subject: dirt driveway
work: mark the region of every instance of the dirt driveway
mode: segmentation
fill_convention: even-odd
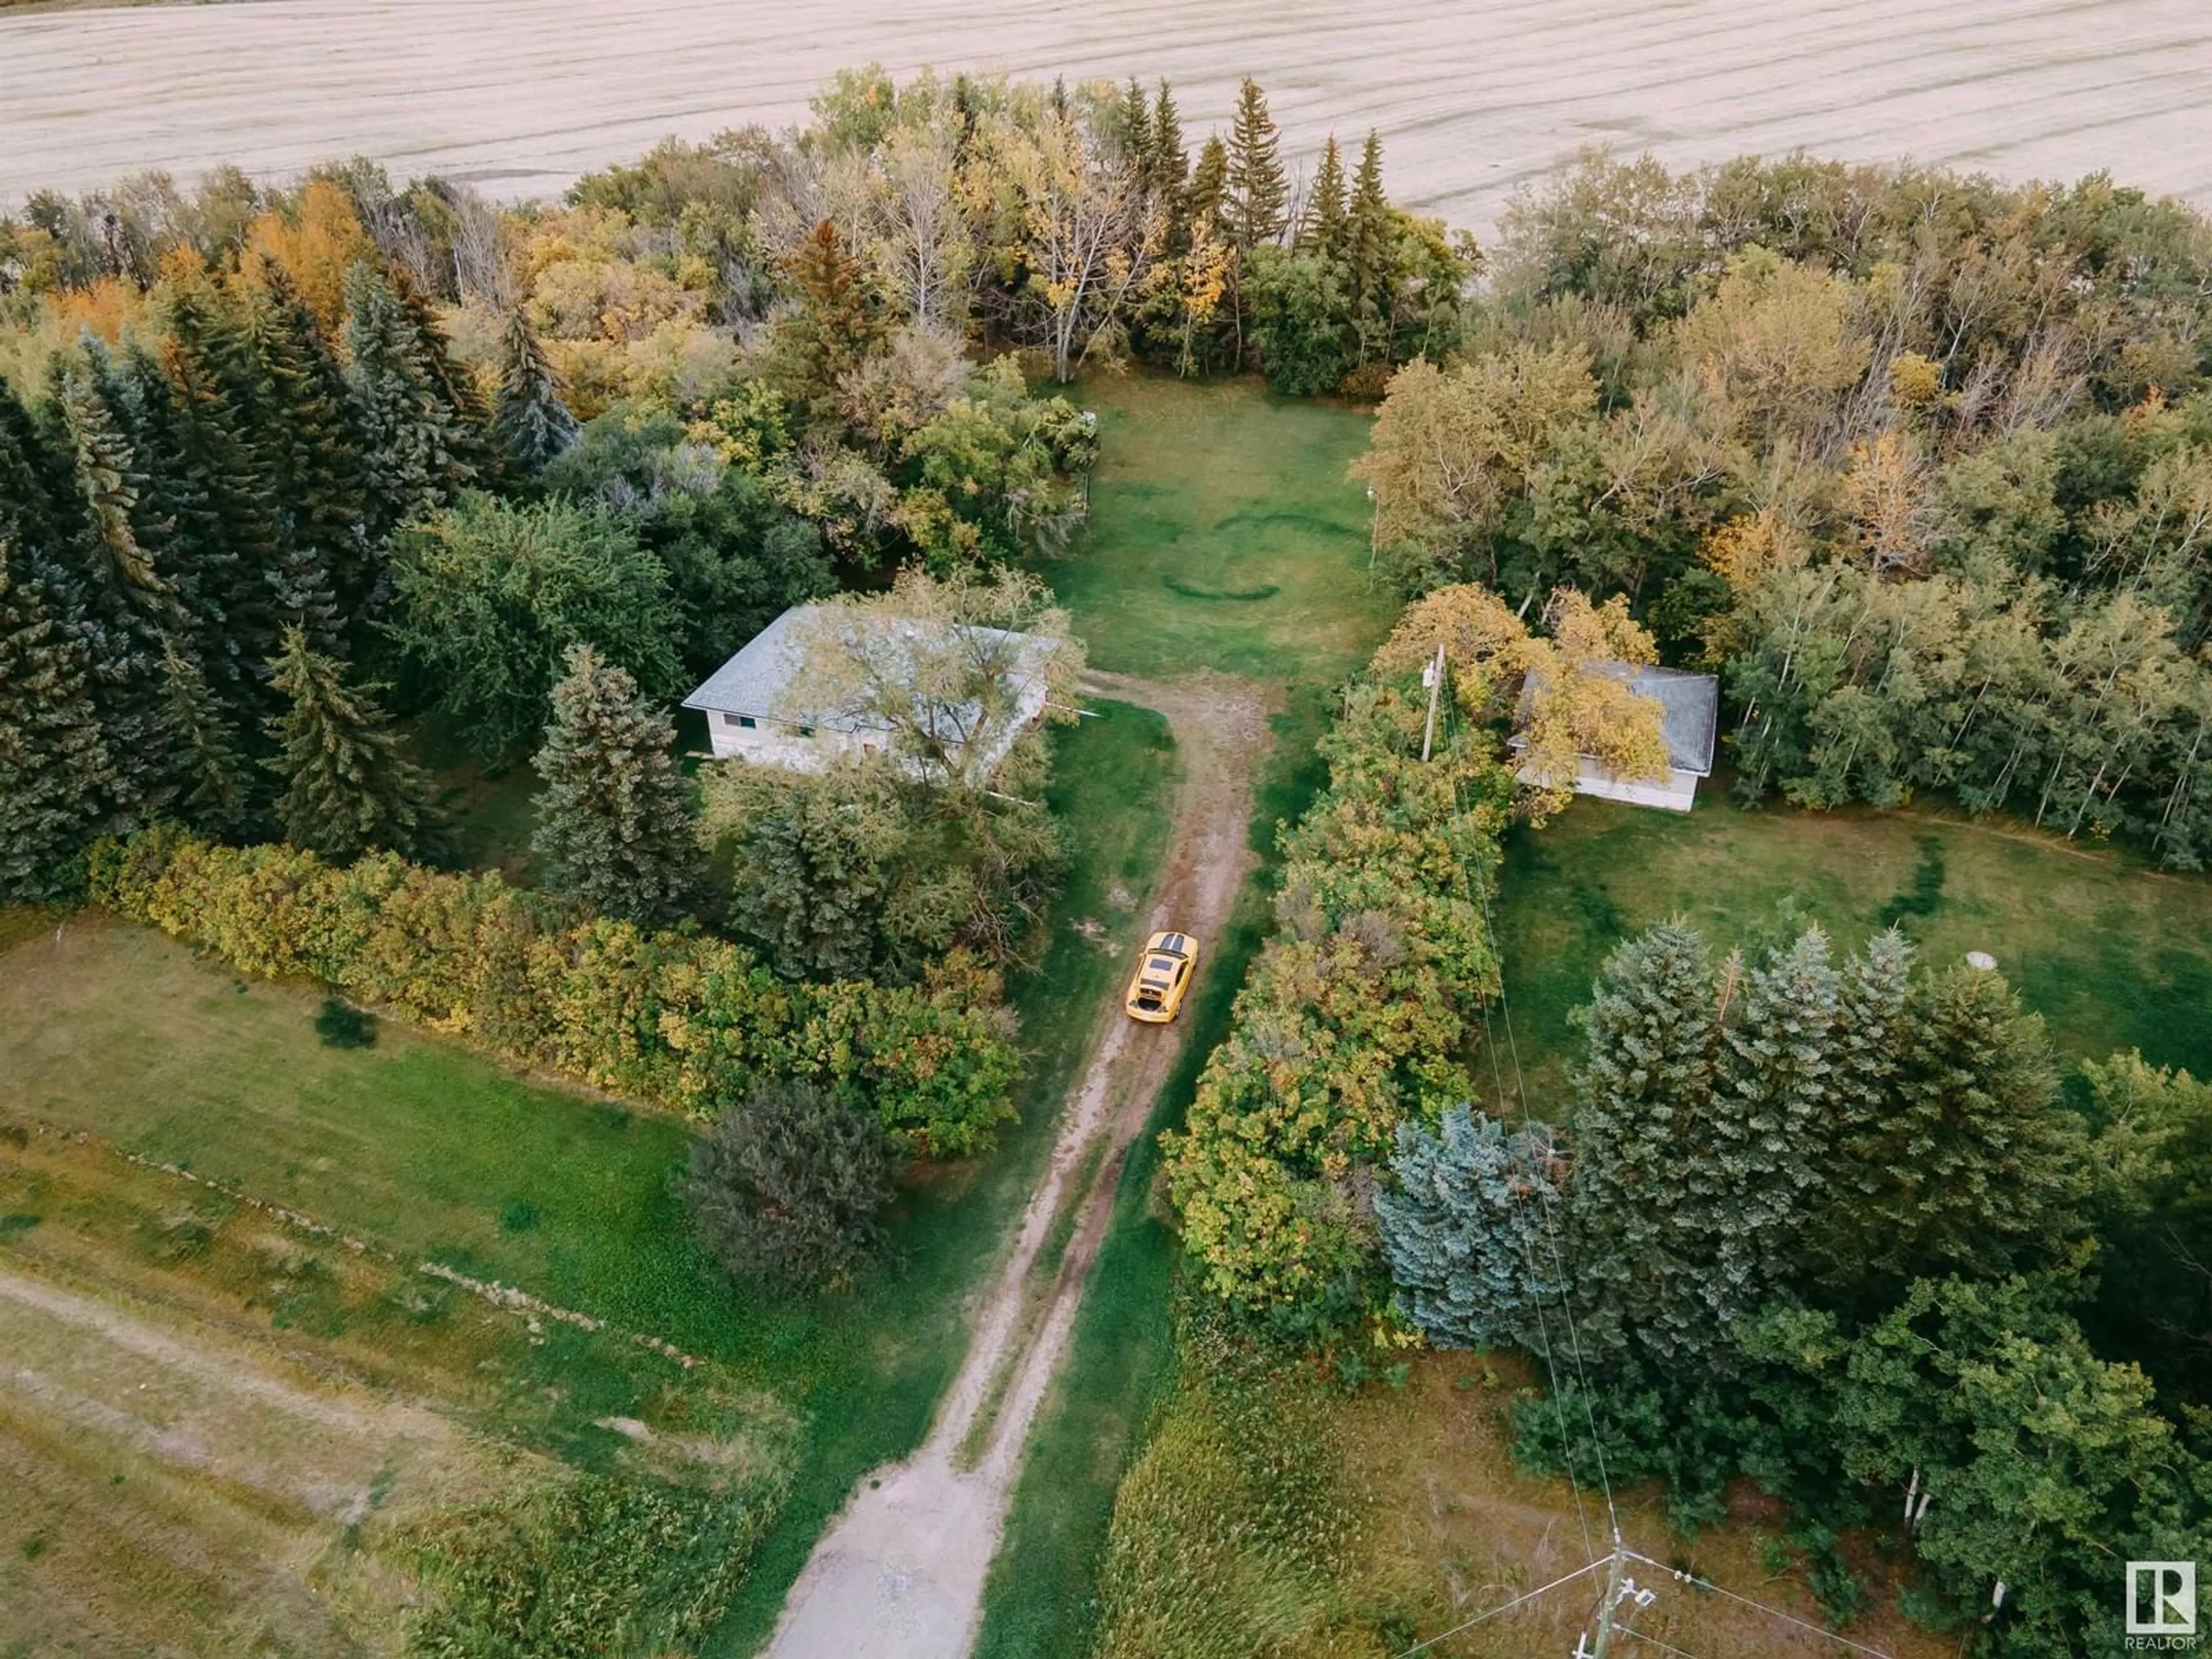
[[[1143,1028],[1107,1010],[1076,1093],[1065,1111],[1048,1172],[1024,1212],[1011,1255],[977,1317],[973,1344],[925,1443],[911,1459],[866,1476],[795,1583],[767,1653],[774,1659],[851,1659],[878,1655],[906,1659],[964,1659],[976,1635],[982,1592],[1034,1416],[1066,1347],[1129,1146],[1144,1127],[1188,1028]],[[1171,842],[1146,927],[1186,929],[1212,951],[1253,860],[1246,842],[1255,765],[1267,748],[1267,693],[1247,682],[1210,677],[1166,684],[1093,672],[1088,690],[1156,709],[1167,717],[1184,766]],[[1074,1218],[1066,1249],[1048,1285],[1032,1282],[1038,1255],[1065,1205]]]

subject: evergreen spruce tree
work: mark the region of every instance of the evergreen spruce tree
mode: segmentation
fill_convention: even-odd
[[[1188,219],[1194,226],[1210,220],[1218,226],[1226,207],[1229,162],[1227,149],[1218,135],[1210,135],[1202,148],[1191,179],[1188,194]]]
[[[1391,209],[1383,191],[1379,136],[1371,130],[1365,140],[1348,208],[1346,231],[1346,284],[1361,364],[1390,359],[1389,328],[1395,307],[1394,234]]]
[[[327,653],[337,649],[339,605],[359,606],[374,582],[366,523],[368,494],[361,438],[355,429],[346,381],[318,325],[281,267],[265,262],[253,266],[245,292],[246,382],[240,390],[247,438],[272,483],[281,556],[269,580],[279,616],[307,628],[311,646]]]
[[[1249,77],[1243,82],[1228,147],[1226,187],[1221,219],[1226,237],[1242,251],[1279,240],[1285,229],[1288,188],[1279,152],[1279,134],[1268,112],[1265,98],[1257,83]]]
[[[274,688],[289,702],[287,712],[270,725],[278,751],[264,763],[283,784],[276,811],[287,841],[336,860],[349,860],[374,847],[404,852],[418,849],[434,831],[430,781],[401,750],[399,738],[374,698],[375,687],[348,688],[343,662],[313,651],[301,628],[287,629],[280,652],[270,665]]]
[[[167,809],[177,791],[176,752],[161,666],[171,647],[187,635],[186,621],[179,599],[139,533],[143,524],[164,535],[169,526],[149,520],[141,507],[149,487],[127,428],[121,390],[105,354],[88,337],[74,359],[59,368],[58,391],[83,512],[83,529],[62,550],[57,590],[66,596],[70,630],[85,643],[95,708],[114,764],[107,775],[114,791],[109,805],[120,828],[135,829]]]
[[[1824,1170],[1820,1201],[1813,1212],[1802,1249],[1805,1286],[1812,1298],[1823,1305],[1839,1306],[1864,1279],[1863,1219],[1878,1197],[1883,1149],[1894,1132],[1892,1119],[1905,1036],[1914,951],[1903,934],[1893,927],[1874,936],[1846,967],[1841,979],[1830,1083],[1830,1119],[1820,1141]]]
[[[79,518],[69,458],[64,447],[52,443],[4,378],[0,378],[0,533],[47,560],[76,534]]]
[[[2041,1265],[2075,1240],[2088,1184],[2089,1146],[2081,1121],[2063,1103],[2041,1018],[2024,1012],[2002,975],[1960,965],[1916,984],[1906,1006],[1893,1103],[1878,1136],[1862,1136],[1840,1160],[1871,1196],[1854,1215],[1867,1285],[1885,1293],[1915,1278],[1992,1276]]]
[[[503,458],[513,471],[525,477],[533,477],[574,441],[580,427],[565,400],[561,383],[519,303],[510,309],[502,337],[501,376],[493,413],[493,433]]]
[[[1152,152],[1150,100],[1133,76],[1128,81],[1115,118],[1115,135],[1124,164],[1142,186],[1150,189]]]
[[[59,395],[73,448],[76,479],[90,526],[86,575],[91,592],[112,599],[119,610],[140,617],[155,632],[182,622],[183,613],[173,586],[156,564],[156,548],[173,526],[147,511],[150,486],[133,435],[134,419],[127,387],[103,346],[87,333],[76,360],[62,370]]]
[[[1328,137],[1296,240],[1299,251],[1311,252],[1333,264],[1344,259],[1348,246],[1348,224],[1345,177],[1341,155],[1333,133]]]
[[[428,517],[451,502],[479,476],[471,455],[477,446],[464,410],[455,406],[441,342],[425,334],[410,307],[374,267],[363,261],[350,271],[346,287],[348,380],[368,486],[366,521],[371,546],[381,547],[399,526]],[[350,605],[357,601],[342,586],[340,598]]]
[[[1188,185],[1189,163],[1179,112],[1169,82],[1164,78],[1158,82],[1149,127],[1150,148],[1147,164],[1147,179],[1155,191],[1180,193]]]
[[[492,471],[491,409],[475,378],[453,356],[432,301],[401,268],[392,268],[386,277],[420,356],[421,365],[453,419],[457,447],[464,461],[482,476]]]
[[[1795,1274],[1808,1197],[1822,1172],[1820,1153],[1833,1112],[1834,1052],[1841,990],[1824,934],[1813,928],[1748,975],[1736,1017],[1727,1024],[1707,1132],[1696,1137],[1702,1153],[1686,1171],[1689,1197],[1680,1217],[1686,1230],[1708,1240],[1714,1268],[1703,1285],[1715,1327],[1725,1329],[1755,1309]]]
[[[1189,165],[1180,118],[1168,81],[1159,80],[1149,128],[1150,146],[1146,174],[1148,190],[1167,211],[1166,252],[1172,256],[1179,256],[1188,249],[1190,234]]]
[[[1558,1194],[1557,1161],[1547,1129],[1509,1132],[1501,1121],[1463,1105],[1447,1109],[1435,1134],[1410,1121],[1400,1124],[1393,1166],[1397,1188],[1377,1195],[1375,1205],[1382,1254],[1407,1314],[1435,1346],[1487,1349],[1508,1344],[1546,1352],[1550,1333],[1540,1310],[1562,1295],[1562,1248],[1549,1220]]]
[[[672,725],[643,698],[629,672],[605,663],[589,647],[576,646],[565,653],[567,673],[552,692],[553,719],[534,765],[544,782],[532,848],[544,864],[544,886],[588,911],[655,925],[675,921],[689,909],[702,878],[696,787],[675,763]]]
[[[1624,944],[1607,959],[1584,1018],[1589,1055],[1575,1079],[1577,1100],[1570,1129],[1575,1174],[1568,1189],[1568,1224],[1583,1342],[1593,1352],[1618,1351],[1631,1344],[1663,1363],[1698,1358],[1718,1349],[1725,1334],[1713,1328],[1703,1281],[1711,1268],[1708,1239],[1685,1224],[1696,1215],[1691,1171],[1711,1151],[1704,1143],[1721,1038],[1712,963],[1702,939],[1684,924],[1669,922]]]
[[[9,526],[0,523],[0,902],[38,900],[67,887],[76,856],[102,825],[106,802],[120,792],[88,680],[88,653],[84,641],[62,629],[47,611],[47,593]]]
[[[240,751],[236,733],[211,692],[197,662],[172,647],[163,659],[163,681],[167,723],[175,743],[178,792],[171,810],[178,819],[200,833],[220,839],[237,835],[245,828],[252,811],[250,775]]]
[[[188,306],[179,305],[160,362],[141,352],[131,359],[152,497],[171,532],[161,557],[165,571],[178,590],[193,652],[206,684],[234,719],[257,726],[266,712],[260,665],[277,646],[277,623],[268,580],[278,557],[272,492],[241,439],[212,353],[194,334],[198,319]]]

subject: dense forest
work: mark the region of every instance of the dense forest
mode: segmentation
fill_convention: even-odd
[[[1490,256],[1485,300],[1458,362],[1413,367],[1392,384],[1363,473],[1377,491],[1381,558],[1409,595],[1472,577],[1518,600],[1560,583],[1631,596],[1674,659],[1723,670],[1738,789],[1815,807],[1940,793],[1974,812],[2004,811],[2070,836],[2129,838],[2175,868],[2200,868],[2212,846],[2212,683],[2203,653],[2212,631],[2212,397],[2206,393],[2205,337],[2212,311],[2212,228],[2190,209],[2092,179],[2063,189],[1791,159],[1674,178],[1653,163],[1594,160],[1517,207]]]
[[[503,210],[434,179],[395,189],[372,164],[336,166],[280,191],[220,171],[188,194],[156,173],[77,201],[42,193],[0,226],[0,541],[6,547],[5,721],[13,734],[0,893],[66,890],[76,852],[94,836],[171,819],[220,839],[270,834],[342,859],[370,846],[439,855],[439,825],[388,720],[429,714],[489,762],[526,755],[543,735],[566,651],[584,644],[662,707],[791,603],[879,585],[909,562],[946,577],[1062,548],[1080,516],[1096,433],[1066,398],[1030,385],[1133,355],[1189,373],[1256,367],[1293,392],[1366,385],[1457,338],[1472,247],[1388,204],[1374,142],[1349,176],[1338,152],[1295,201],[1261,94],[1249,87],[1232,131],[1190,153],[1170,88],[1038,88],[927,75],[902,87],[864,70],[823,92],[811,127],[781,138],[751,129],[586,178],[562,206]],[[331,791],[296,778],[319,744],[349,782]]]

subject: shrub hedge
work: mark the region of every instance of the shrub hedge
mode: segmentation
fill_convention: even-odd
[[[1514,787],[1488,730],[1470,726],[1441,739],[1431,762],[1420,760],[1426,696],[1411,677],[1353,687],[1341,720],[1321,744],[1331,782],[1300,824],[1287,834],[1276,933],[1261,950],[1235,1005],[1231,1034],[1207,1062],[1183,1133],[1167,1137],[1168,1168],[1187,1243],[1214,1295],[1253,1310],[1328,1318],[1332,1297],[1357,1291],[1373,1249],[1365,1200],[1373,1167],[1389,1158],[1397,1124],[1427,1100],[1454,1103],[1474,1096],[1462,1059],[1499,980],[1485,915]]]
[[[288,846],[218,846],[165,827],[93,849],[89,880],[94,902],[210,950],[237,969],[272,977],[312,979],[525,1066],[544,1068],[646,1103],[709,1120],[758,1081],[805,1078],[878,1114],[904,1150],[922,1156],[960,1156],[988,1150],[1009,1117],[1018,1060],[996,969],[954,951],[915,987],[782,981],[740,946],[695,933],[652,932],[605,918],[575,921],[541,896],[507,885],[498,875],[437,872],[382,854],[340,867]]]

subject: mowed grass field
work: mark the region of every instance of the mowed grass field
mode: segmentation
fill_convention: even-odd
[[[1512,1029],[1530,1086],[1530,1107],[1548,1116],[1565,1109],[1565,1066],[1579,1048],[1571,1014],[1585,1003],[1606,952],[1633,932],[1679,915],[1698,927],[1718,955],[1740,944],[1755,948],[1818,922],[1840,951],[1856,949],[1871,932],[1896,921],[1930,964],[1954,963],[1976,949],[1990,953],[2069,1062],[2134,1047],[2152,1061],[2212,1076],[2212,878],[2154,872],[2116,852],[2068,843],[2005,820],[1974,820],[1937,810],[1802,811],[1777,804],[1747,811],[1733,804],[1723,777],[1704,786],[1693,812],[1685,816],[1580,799],[1540,831],[1516,831],[1507,843],[1498,921]]]
[[[182,1168],[325,1224],[398,1260],[441,1261],[675,1346],[709,1363],[718,1384],[793,1422],[788,1498],[713,1651],[742,1654],[762,1635],[823,1524],[861,1473],[915,1444],[965,1343],[964,1297],[992,1266],[1049,1146],[1059,1098],[1122,968],[1157,858],[1176,757],[1164,722],[1147,711],[1108,703],[1100,718],[1058,733],[1054,802],[1071,823],[1071,879],[1036,964],[1012,985],[1030,1065],[1020,1092],[1024,1117],[994,1157],[920,1171],[903,1190],[894,1228],[897,1261],[849,1295],[807,1304],[770,1300],[729,1284],[704,1261],[670,1185],[688,1155],[685,1124],[507,1074],[456,1047],[386,1022],[369,1049],[325,1048],[311,1027],[319,998],[311,988],[245,981],[156,933],[94,915],[9,927],[0,962],[0,1074],[9,1080],[5,1115]],[[623,1442],[593,1419],[649,1416],[657,1403],[635,1374],[635,1347],[603,1364],[557,1322],[534,1334],[527,1380],[501,1406],[451,1401],[494,1430],[520,1425],[546,1439],[545,1391],[562,1395],[556,1450],[586,1459]],[[35,1218],[0,1237],[0,1267],[23,1241],[144,1230],[97,1206],[15,1202],[0,1208]],[[137,1256],[104,1249],[93,1294],[122,1302],[155,1295]],[[0,1377],[0,1448],[26,1402]],[[86,1559],[49,1534],[33,1550],[55,1570]],[[0,1653],[30,1635],[0,1604]],[[169,1176],[180,1206],[207,1200],[206,1191]],[[276,1314],[272,1304],[250,1310],[264,1331]],[[249,1550],[231,1576],[256,1577]]]
[[[1278,398],[1252,379],[1200,383],[1138,373],[1084,381],[1079,399],[1101,414],[1103,458],[1093,477],[1091,522],[1070,556],[1040,568],[1071,613],[1097,668],[1165,678],[1208,671],[1269,681],[1339,679],[1360,667],[1395,615],[1395,600],[1369,579],[1368,502],[1346,471],[1365,447],[1370,416],[1342,406]]]

